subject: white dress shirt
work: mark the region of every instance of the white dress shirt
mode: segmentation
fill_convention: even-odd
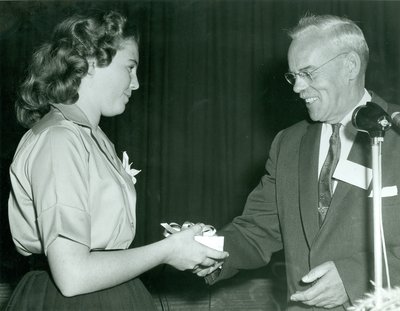
[[[352,124],[352,115],[354,111],[358,106],[365,105],[369,101],[371,101],[371,97],[369,93],[365,90],[364,94],[360,101],[340,122],[342,125],[340,128],[339,132],[341,143],[340,159],[347,159],[357,132],[355,128]],[[332,128],[331,124],[323,123],[322,125],[320,141],[319,156],[318,177],[320,173],[324,162],[328,153],[329,147],[329,140],[332,133]],[[337,184],[337,180],[333,179],[333,192],[336,188]]]

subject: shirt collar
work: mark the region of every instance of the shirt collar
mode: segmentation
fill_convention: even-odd
[[[340,122],[342,125],[347,126],[352,120],[352,115],[355,109],[360,106],[362,105],[366,105],[367,102],[371,101],[372,97],[371,96],[367,91],[368,90],[364,89],[364,94],[360,101]]]
[[[87,117],[81,109],[75,104],[51,104],[55,109],[59,110],[64,117],[66,119],[73,122],[78,124],[89,128],[93,130],[94,129],[93,127],[90,123]]]

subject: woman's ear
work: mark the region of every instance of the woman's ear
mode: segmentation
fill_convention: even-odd
[[[95,71],[96,65],[96,60],[94,59],[88,59],[88,75],[93,75]]]
[[[357,78],[361,70],[361,61],[360,57],[356,52],[352,51],[347,55],[346,63],[346,67],[349,79],[349,80],[353,80]]]

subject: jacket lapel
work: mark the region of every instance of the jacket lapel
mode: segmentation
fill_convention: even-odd
[[[316,186],[318,182],[318,167],[319,147],[319,143],[321,131],[321,123],[316,123],[310,125],[301,142],[299,160],[299,186],[300,210],[303,229],[305,233],[308,245],[310,247],[319,229],[318,208],[318,187]]]
[[[369,139],[368,135],[365,133],[357,133],[356,137],[348,157],[347,159],[352,162],[359,164],[366,167],[371,168],[371,153]],[[333,215],[342,207],[347,206],[343,202],[345,198],[351,191],[355,189],[353,185],[339,180],[335,191],[333,195],[331,204],[322,228],[328,223],[330,218],[334,217]]]

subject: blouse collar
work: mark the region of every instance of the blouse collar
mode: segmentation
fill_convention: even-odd
[[[92,130],[96,129],[90,124],[90,123],[87,117],[83,111],[75,104],[51,104],[55,109],[59,110],[64,117],[66,119],[73,122],[78,124],[89,128]]]

